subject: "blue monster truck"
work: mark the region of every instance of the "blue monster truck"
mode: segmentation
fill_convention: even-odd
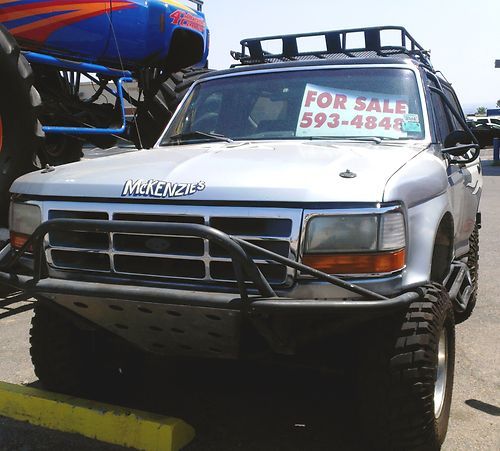
[[[131,141],[139,148],[153,146],[171,115],[191,83],[206,71],[209,36],[200,0],[191,0],[183,3],[176,0],[79,0],[0,0],[0,221],[5,223],[9,202],[9,187],[15,178],[41,164],[60,164],[78,160],[82,153],[82,145],[87,142],[102,148],[112,147],[121,138]],[[134,118],[127,119],[124,107],[125,100],[135,107]],[[88,80],[92,81],[95,92],[85,95],[81,85]],[[134,80],[138,88],[135,94],[123,84]]]

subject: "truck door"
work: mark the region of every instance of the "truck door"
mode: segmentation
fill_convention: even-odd
[[[455,243],[455,251],[457,255],[461,255],[467,251],[468,247],[468,239],[475,223],[475,219],[481,186],[480,181],[480,166],[478,161],[465,165],[461,164],[453,163],[446,159],[448,182],[450,189],[450,199],[454,221]],[[449,111],[438,93],[431,93],[431,100],[436,122],[437,139],[442,146],[446,137],[454,130],[462,130],[463,128],[453,115]],[[452,91],[445,84],[443,87],[445,94],[458,112],[462,114],[462,111]],[[437,84],[431,81],[432,85],[437,87]]]
[[[478,159],[473,162],[460,165],[460,169],[463,176],[462,185],[462,221],[458,236],[459,242],[467,241],[468,245],[468,238],[474,227],[476,219],[476,213],[478,209],[479,200],[482,188],[481,167],[480,160]],[[465,120],[462,110],[455,94],[451,88],[444,86],[444,91],[448,99]],[[454,116],[452,119],[454,130],[463,130],[463,128]],[[467,156],[471,157],[471,150]]]

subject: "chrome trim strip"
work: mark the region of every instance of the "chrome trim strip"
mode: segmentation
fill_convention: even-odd
[[[231,263],[231,258],[217,257],[202,255],[184,255],[164,253],[150,253],[127,251],[116,251],[86,249],[74,248],[66,247],[52,246],[45,251],[51,254],[54,251],[58,251],[78,253],[89,254],[94,254],[120,256],[141,257],[163,259],[167,258],[171,260],[186,260],[193,261],[216,262],[222,262]],[[260,264],[278,264],[269,260],[253,258],[254,262]]]

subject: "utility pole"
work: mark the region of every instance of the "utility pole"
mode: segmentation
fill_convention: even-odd
[[[493,153],[494,165],[500,165],[500,138],[494,138],[493,143],[493,148],[494,152]],[[496,60],[495,63],[495,68],[500,68],[500,60]]]

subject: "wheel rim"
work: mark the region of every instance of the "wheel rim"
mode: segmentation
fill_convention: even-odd
[[[57,139],[47,140],[45,142],[44,149],[45,153],[52,157],[56,158],[61,156],[64,152],[64,147],[66,142],[66,138],[59,139],[55,138]]]
[[[438,348],[437,374],[436,378],[434,394],[434,409],[435,417],[438,418],[442,411],[444,404],[446,391],[448,359],[448,347],[446,330],[444,328],[441,332],[439,339]]]

